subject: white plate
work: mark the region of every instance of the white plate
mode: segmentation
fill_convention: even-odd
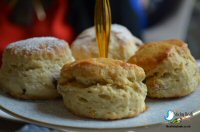
[[[113,121],[105,121],[89,119],[78,117],[73,115],[65,109],[62,100],[46,101],[27,101],[15,99],[8,96],[3,93],[0,93],[0,109],[14,116],[22,119],[28,122],[38,124],[44,126],[55,128],[65,129],[72,128],[98,129],[108,129],[129,128],[145,126],[156,124],[161,124],[159,123],[166,122],[163,116],[167,114],[168,110],[183,112],[195,112],[199,110],[200,106],[200,87],[195,92],[188,96],[181,98],[166,100],[147,99],[146,102],[148,109],[147,111],[136,117],[128,119],[117,120]]]
[[[18,120],[18,119],[0,110],[0,117],[12,120]]]

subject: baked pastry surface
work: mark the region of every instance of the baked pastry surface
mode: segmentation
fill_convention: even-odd
[[[133,55],[140,45],[142,45],[142,41],[132,35],[130,31],[125,27],[117,24],[113,24],[112,26],[111,37],[111,41],[110,41],[108,57],[111,58],[126,61]],[[92,58],[98,58],[99,56],[99,52],[98,45],[96,41],[96,36],[95,29],[96,28],[92,27],[88,29],[87,29],[80,34],[74,42],[73,42],[71,47],[73,55],[76,59],[77,60]]]
[[[179,40],[165,40],[167,41],[151,42],[146,44],[140,47],[140,48],[133,57],[130,58],[128,62],[140,66],[145,70],[146,76],[145,82],[147,86],[148,90],[148,95],[149,97],[158,98],[168,98],[185,96],[191,93],[192,92],[198,87],[200,78],[199,73],[199,68],[195,60],[191,54],[187,46],[183,41]]]
[[[126,118],[136,116],[145,111],[145,102],[146,94],[147,90],[145,84],[141,83],[145,76],[143,69],[135,65],[130,64],[117,60],[101,58],[96,59],[90,59],[77,61],[73,63],[69,64],[63,66],[58,86],[58,91],[63,97],[64,103],[68,110],[77,115],[91,118],[107,120],[116,119]]]
[[[3,57],[3,62],[2,66],[0,70],[0,87],[9,94],[15,97],[25,99],[51,99],[55,98],[59,96],[56,89],[56,83],[59,76],[60,70],[64,64],[74,61],[68,43],[62,40],[56,38],[50,37],[36,37],[38,38],[33,38],[12,43],[4,50]]]

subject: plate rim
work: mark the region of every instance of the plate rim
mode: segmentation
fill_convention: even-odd
[[[16,118],[21,120],[22,121],[38,125],[51,128],[56,129],[73,129],[77,130],[77,129],[81,130],[79,129],[86,130],[121,130],[135,128],[140,128],[153,126],[157,125],[168,124],[170,123],[167,121],[165,121],[157,123],[150,124],[144,125],[133,126],[129,126],[113,128],[109,127],[111,128],[105,128],[107,127],[101,128],[94,128],[78,126],[76,127],[77,126],[63,125],[55,124],[42,121],[40,121],[36,119],[32,119],[28,117],[26,117],[20,114],[18,114],[9,109],[4,107],[4,106],[0,104],[0,110],[6,113],[7,114],[12,116]],[[195,110],[191,112],[196,114],[194,114],[188,118],[186,119],[190,119],[200,114],[200,108],[195,109],[197,110]],[[0,91],[0,93],[1,93],[5,94],[8,98],[12,98],[4,92],[2,91]],[[200,84],[199,86],[197,89],[199,89],[200,91]],[[182,117],[183,118],[186,116]],[[194,92],[196,92],[195,90]]]
[[[6,108],[4,108],[1,104],[0,106],[0,110],[1,110],[6,113],[14,117],[22,120],[22,121],[38,125],[51,128],[62,129],[76,129],[91,130],[119,130],[135,128],[141,128],[146,127],[159,125],[164,124],[168,124],[168,122],[163,122],[152,124],[138,126],[130,127],[125,127],[121,128],[123,127],[117,128],[93,128],[77,127],[69,126],[57,125],[50,123],[48,123],[40,121],[26,117],[23,116],[15,113],[11,111]],[[200,112],[200,109],[199,110]]]
[[[115,128],[92,128],[80,127],[76,127],[65,125],[66,126],[61,125],[57,125],[50,123],[40,121],[26,117],[23,116],[11,111],[6,108],[4,108],[0,103],[0,110],[1,110],[6,113],[16,118],[20,119],[25,122],[32,123],[30,124],[35,124],[41,126],[47,127],[55,129],[59,129],[63,130],[66,129],[81,130],[79,129],[84,130],[108,130],[112,131],[115,130],[119,130],[135,128],[141,128],[153,126],[167,124],[169,124],[169,122],[166,122],[168,121],[158,123],[145,125],[129,127],[125,127],[121,128],[123,127]],[[194,115],[188,118],[190,119],[200,114],[200,108],[198,108],[198,110],[193,111]]]

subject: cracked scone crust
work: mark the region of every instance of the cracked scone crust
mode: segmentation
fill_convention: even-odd
[[[169,98],[185,96],[191,93],[198,87],[200,78],[199,73],[199,68],[195,60],[191,54],[187,46],[183,41],[179,40],[165,40],[167,41],[154,42],[148,43],[144,45],[138,50],[134,56],[130,58],[128,62],[140,66],[145,69],[146,77],[145,82],[147,86],[148,90],[148,96],[154,98]]]
[[[55,38],[51,37],[39,37],[37,38],[33,38],[16,42],[11,44],[4,50],[3,57],[3,64],[0,71],[0,85],[3,90],[9,94],[15,97],[23,99],[51,99],[59,97],[56,88],[56,84],[58,76],[59,76],[60,70],[64,64],[74,61],[70,49],[68,45],[65,41]]]
[[[126,61],[135,53],[140,45],[142,45],[142,41],[132,35],[130,31],[125,27],[117,24],[113,24],[112,27],[110,44],[109,45],[109,50],[108,57],[111,58]],[[96,28],[92,27],[88,29],[87,29],[80,34],[74,42],[73,42],[71,47],[73,55],[76,59],[77,60],[92,58],[98,58],[99,56],[99,52],[98,45],[96,41],[96,36],[95,29]]]
[[[135,65],[130,64],[117,60],[99,58],[97,59],[90,59],[79,61],[63,66],[58,86],[58,91],[63,97],[64,102],[66,107],[73,113],[77,115],[91,118],[107,120],[126,118],[136,116],[145,111],[145,100],[147,92],[147,88],[141,81],[146,77],[143,69]]]

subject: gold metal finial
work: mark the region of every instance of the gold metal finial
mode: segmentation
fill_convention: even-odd
[[[99,48],[100,56],[101,57],[107,58],[108,56],[109,44],[110,40],[111,28],[111,13],[110,4],[109,0],[96,0],[95,15],[95,20],[96,36]]]

